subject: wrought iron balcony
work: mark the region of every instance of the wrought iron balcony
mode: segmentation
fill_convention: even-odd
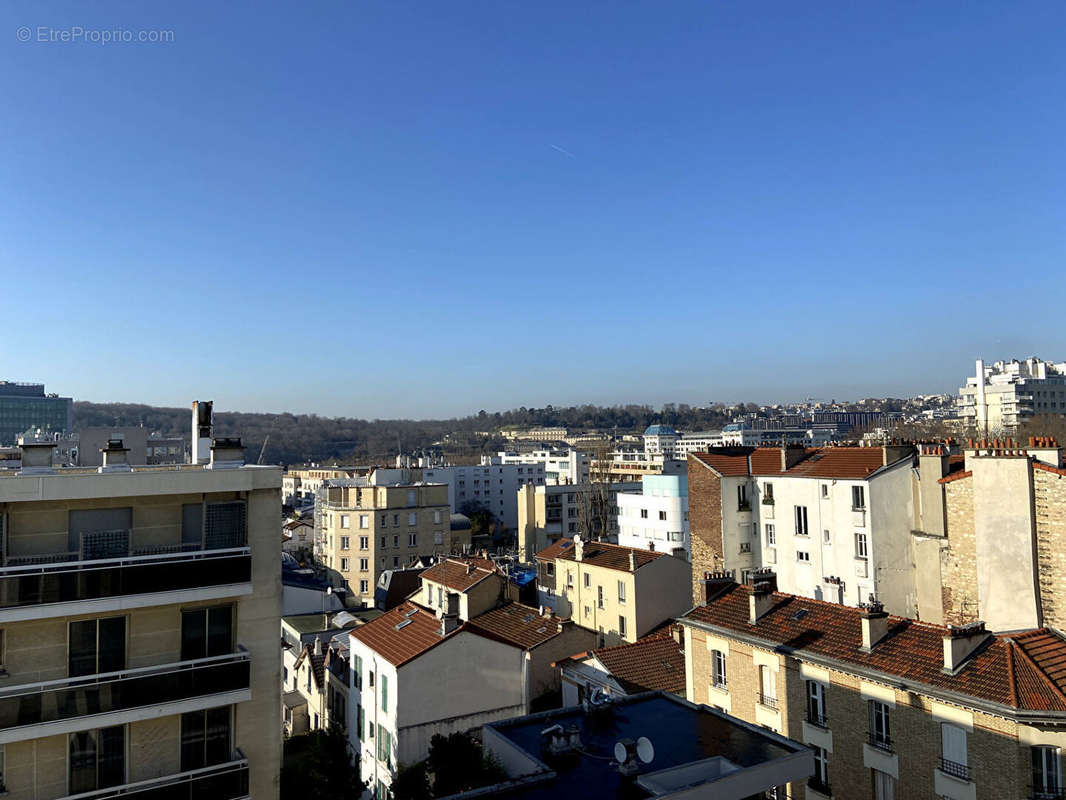
[[[8,609],[200,588],[251,581],[251,549],[246,547],[156,553],[115,558],[77,560],[76,554],[22,558],[20,563],[0,568],[0,609]],[[75,559],[55,562],[46,559],[71,557]],[[30,558],[37,563],[23,563]]]
[[[887,753],[893,753],[894,749],[891,737],[881,734],[870,732],[868,735],[868,743],[873,747]]]
[[[250,662],[248,652],[242,652],[167,664],[10,687],[0,690],[0,731],[70,720],[82,717],[130,710],[250,688]]]
[[[759,704],[768,708],[776,710],[778,709],[778,701],[776,697],[760,693],[759,696]]]
[[[971,779],[971,771],[968,765],[941,758],[940,761],[940,769],[944,773],[961,780],[968,781]]]
[[[109,800],[114,797],[126,800],[224,800],[240,800],[249,796],[248,761],[239,750],[234,760],[221,764],[154,779],[146,780],[79,794],[66,796],[61,800]]]
[[[808,708],[806,714],[806,721],[810,724],[814,725],[819,728],[828,729],[828,718],[825,714]]]

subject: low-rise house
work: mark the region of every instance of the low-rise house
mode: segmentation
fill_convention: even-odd
[[[666,621],[683,613],[690,607],[691,568],[688,562],[664,553],[619,546],[603,542],[585,542],[579,537],[560,540],[537,553],[539,604],[553,608],[560,616],[572,618],[577,625],[599,633],[600,646],[634,641]]]
[[[663,691],[685,697],[685,657],[679,627],[670,624],[635,642],[578,653],[557,663],[562,686],[563,707],[580,704],[594,697],[616,698],[649,691]]]
[[[947,627],[889,615],[878,605],[854,608],[774,591],[772,579],[754,586],[736,584],[729,575],[713,574],[702,580],[704,601],[679,620],[685,631],[686,697],[799,740],[814,749],[815,771],[809,783],[791,783],[788,796],[800,800],[834,798],[952,798],[956,800],[1062,797],[1061,749],[1066,743],[1066,643],[1060,633],[1044,628],[992,635],[981,622],[962,627]]]

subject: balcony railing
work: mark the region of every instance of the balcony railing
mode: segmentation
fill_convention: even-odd
[[[11,687],[0,690],[0,730],[58,722],[85,716],[124,711],[250,688],[250,664],[248,652],[242,652],[168,664]]]
[[[250,547],[136,555],[126,557],[63,562],[25,563],[0,568],[0,610],[54,603],[74,602],[250,582],[251,578]],[[48,559],[52,556],[36,556],[23,558]]]
[[[248,760],[238,751],[234,760],[226,763],[172,775],[64,797],[62,800],[109,800],[113,798],[124,798],[131,800],[238,800],[249,796]]]
[[[776,697],[760,693],[758,697],[759,699],[759,704],[766,707],[774,710],[778,710],[778,701]]]
[[[888,753],[894,752],[892,741],[891,737],[871,732],[868,735],[868,743],[873,747]]]
[[[830,797],[832,796],[831,786],[827,781],[823,781],[815,777],[810,777],[807,782],[808,787],[817,792],[825,796]]]
[[[1043,789],[1034,788],[1030,796],[1031,800],[1066,800],[1066,790],[1049,788]]]
[[[940,767],[941,771],[951,776],[969,782],[971,773],[968,765],[941,758],[940,761]]]

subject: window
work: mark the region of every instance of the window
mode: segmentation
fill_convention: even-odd
[[[858,531],[855,535],[855,558],[866,559],[868,556],[867,535]]]
[[[356,729],[355,733],[358,741],[363,741],[364,737],[364,723],[365,719],[363,706],[357,703],[355,709],[356,725]]]
[[[585,588],[590,588],[591,584],[590,574],[586,572],[583,576],[583,584]]]
[[[439,524],[441,521],[441,516],[442,512],[439,510],[434,510],[433,515],[433,522]]]
[[[353,673],[352,677],[353,683],[353,688],[362,689],[362,659],[360,655],[353,655],[352,660],[352,667]]]
[[[626,585],[624,581],[617,581],[618,602],[624,604],[626,601]]]
[[[393,519],[392,523],[394,527],[398,527],[400,524],[399,520],[400,516],[398,513],[394,513],[396,514],[393,514]]]
[[[387,547],[387,537],[385,536],[381,536],[380,539],[380,546],[383,550]]]
[[[346,514],[342,514],[340,517],[341,528],[346,529],[350,528],[350,516]]]
[[[359,565],[360,571],[364,571],[364,572],[369,570],[369,558],[359,558]]]
[[[747,493],[747,483],[743,483],[737,486],[738,502],[738,510],[747,510],[749,507]]]
[[[866,506],[865,503],[865,490],[864,486],[852,486],[852,506],[854,510],[864,510]]]
[[[967,734],[966,730],[951,724],[942,723],[942,746],[941,769],[946,773],[964,780],[969,780],[970,772],[968,764],[967,741]]]
[[[875,700],[869,700],[870,729],[870,744],[881,749],[890,751],[892,747],[890,732],[890,710],[886,704]]]
[[[415,526],[417,523],[417,512],[410,512],[408,516],[408,526]]]
[[[181,771],[188,771],[231,761],[230,730],[230,706],[186,713],[181,716]]]
[[[233,653],[233,607],[228,605],[182,611],[181,660],[189,660]]]
[[[829,485],[822,483],[821,486],[821,498],[829,498]]]
[[[648,510],[646,509],[640,509],[640,516],[643,520],[648,518]]]
[[[399,535],[394,535],[393,538],[392,546],[398,548],[399,546]]]
[[[399,557],[393,557],[393,567],[398,569],[399,565]]]
[[[381,521],[380,523],[381,527],[387,527],[387,521],[388,515],[386,514],[382,514],[381,517]]]
[[[346,557],[342,557],[340,560],[340,570],[343,572],[347,572],[350,568],[350,559]]]
[[[123,670],[126,666],[126,618],[121,616],[69,623],[68,662],[68,677],[75,677]]]
[[[604,609],[604,593],[602,585],[597,585],[597,605],[599,609]]]
[[[825,686],[817,681],[813,680],[806,680],[806,701],[807,721],[820,727],[827,728],[827,721],[825,691]]]
[[[387,712],[388,708],[388,679],[387,675],[381,675],[381,708],[382,712]]]
[[[412,506],[416,504],[416,490],[410,489],[407,493],[407,505]]]
[[[359,590],[361,594],[367,594],[369,590],[369,585],[367,580],[360,580],[359,585]]]
[[[548,576],[554,576],[555,572],[555,567],[554,562],[549,561],[545,563],[545,574]]]
[[[774,500],[773,489],[773,483],[768,482],[763,485],[763,503],[772,504]]]
[[[667,512],[662,510],[658,512],[658,517],[660,521],[666,521],[667,517]]]
[[[348,550],[350,546],[350,536],[340,536],[340,548],[343,550]]]
[[[443,532],[438,531],[434,533],[434,544],[439,545],[443,544]]]
[[[573,577],[573,573],[570,569],[567,572],[567,587],[572,589],[574,585]]]
[[[895,790],[895,779],[889,774],[875,769],[871,771],[873,774],[874,796],[875,800],[895,800],[896,795]]]
[[[797,506],[795,508],[795,534],[799,536],[808,536],[808,523],[807,506]]]
[[[409,533],[409,547],[417,547],[417,533]]]
[[[775,678],[774,673],[769,666],[764,664],[759,666],[759,679],[760,703],[771,708],[777,708],[777,704]]]
[[[377,754],[377,760],[391,769],[391,751],[392,749],[390,732],[378,723]],[[385,796],[388,796],[386,791]]]
[[[1062,786],[1059,748],[1048,746],[1033,746],[1031,750],[1032,770],[1033,774],[1032,781],[1034,798],[1059,798]]]
[[[823,529],[823,542],[828,545],[831,544],[831,533],[829,529]]]
[[[618,619],[619,634],[623,638],[627,638],[627,633],[626,618],[620,615]]]
[[[125,744],[125,726],[111,727],[70,734],[68,738],[69,752],[68,790],[70,794],[89,792],[126,783]]]
[[[801,563],[810,564],[810,555],[809,551],[802,551],[796,550],[796,558],[797,562]]]
[[[828,778],[828,754],[826,750],[815,745],[808,745],[812,749],[814,757],[814,771],[809,781],[810,785],[817,791],[826,795],[831,795]]]
[[[369,515],[363,514],[360,517],[360,522],[359,527],[362,529],[367,529],[369,526]]]
[[[767,546],[772,547],[776,545],[775,525],[771,523],[766,523],[764,527]]]
[[[712,650],[712,684],[714,688],[723,690],[727,688],[726,663],[725,654],[719,650]]]

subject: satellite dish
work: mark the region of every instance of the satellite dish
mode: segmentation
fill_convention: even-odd
[[[617,742],[614,747],[614,757],[616,762],[623,765],[628,760],[629,750],[633,745],[632,739],[624,739]]]
[[[640,736],[636,742],[637,756],[643,764],[650,764],[654,758],[654,747],[651,741],[646,737]]]

